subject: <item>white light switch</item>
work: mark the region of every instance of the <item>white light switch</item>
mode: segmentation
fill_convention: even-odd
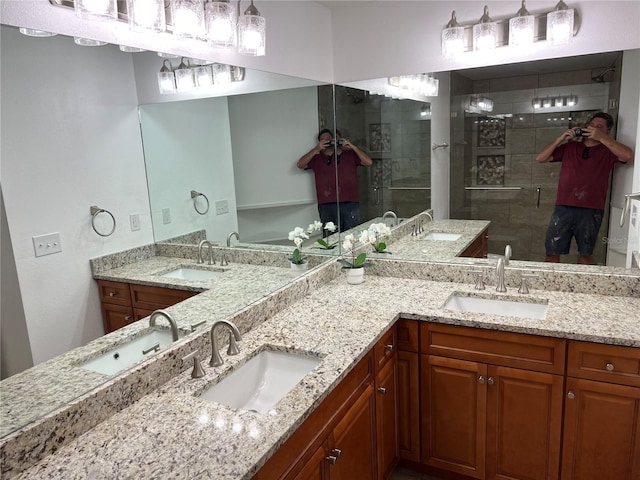
[[[163,224],[167,224],[171,223],[171,217],[170,208],[164,208],[163,210],[162,208]]]
[[[216,215],[218,215],[225,214],[229,212],[228,204],[227,200],[221,200],[215,202]]]
[[[140,226],[140,218],[139,214],[130,214],[130,223],[131,231],[139,231],[141,227]]]
[[[60,235],[59,233],[53,233],[37,236],[32,237],[33,242],[34,246],[35,256],[38,257],[55,253],[61,252],[62,250]]]

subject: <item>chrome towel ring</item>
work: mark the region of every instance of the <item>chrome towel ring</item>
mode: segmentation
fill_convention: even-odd
[[[109,236],[115,232],[116,226],[116,222],[115,218],[112,213],[107,210],[100,208],[96,206],[90,206],[90,213],[92,216],[91,224],[94,231],[99,235],[103,237]],[[109,215],[113,221],[113,225],[111,229],[108,233],[102,233],[96,228],[95,221],[96,217],[101,213],[105,213]]]
[[[209,201],[207,197],[207,196],[202,193],[192,190],[191,193],[191,198],[194,199],[194,207],[197,213],[201,215],[204,215],[208,213],[209,209]],[[196,199],[201,196],[202,196],[206,202],[206,210],[202,211],[198,209],[197,201],[198,200]]]

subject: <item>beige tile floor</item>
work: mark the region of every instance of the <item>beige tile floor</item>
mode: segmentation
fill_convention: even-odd
[[[389,480],[440,480],[438,478],[415,472],[402,468],[398,467],[392,474]]]

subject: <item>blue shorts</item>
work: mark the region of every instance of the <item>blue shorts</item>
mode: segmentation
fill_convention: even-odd
[[[352,228],[360,224],[359,202],[341,202],[338,204],[334,203],[318,205],[320,220],[324,225],[331,220],[339,229],[339,231],[343,232]]]
[[[588,256],[592,255],[604,214],[604,210],[569,206],[556,206],[550,220],[545,239],[546,255],[565,255],[569,253],[572,238],[576,239],[578,249],[580,256]]]

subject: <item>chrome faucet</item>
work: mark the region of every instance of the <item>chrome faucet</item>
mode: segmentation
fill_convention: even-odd
[[[238,233],[234,231],[234,232],[229,233],[228,237],[227,238],[227,247],[230,247],[231,245],[231,240],[232,236],[235,236],[238,242],[240,241],[240,238]]]
[[[172,336],[172,341],[177,341],[179,337],[179,333],[176,321],[173,318],[169,313],[163,310],[158,309],[151,314],[149,318],[149,323],[150,327],[156,327],[156,318],[160,316],[168,320],[171,328]]]
[[[430,212],[426,211],[419,213],[416,218],[413,229],[411,235],[414,236],[418,235],[420,233],[424,232],[423,224],[423,220],[422,217],[424,216],[428,217],[429,221],[433,221],[433,217]]]
[[[388,217],[394,218],[395,219],[393,225],[393,226],[397,226],[398,224],[398,218],[395,212],[391,211],[388,211],[384,213],[382,217],[383,222]]]
[[[512,255],[512,250],[511,246],[507,244],[505,248],[504,258],[504,262],[505,266],[508,266],[509,265],[509,261]]]
[[[496,269],[497,277],[497,281],[496,292],[506,292],[507,290],[505,284],[505,274],[504,270],[505,264],[505,257],[500,256],[497,261]]]
[[[198,246],[197,261],[198,264],[203,264],[204,262],[202,255],[202,253],[204,246],[208,246],[209,258],[208,264],[211,265],[215,264],[214,263],[213,258],[213,247],[210,241],[206,240],[202,240],[199,244]]]
[[[213,367],[221,366],[224,362],[219,353],[218,338],[216,334],[216,328],[220,325],[227,326],[231,332],[229,336],[229,346],[227,352],[228,355],[237,355],[239,352],[236,342],[242,340],[240,332],[235,324],[226,320],[218,320],[212,325],[210,333],[212,348],[212,357],[209,365]]]

